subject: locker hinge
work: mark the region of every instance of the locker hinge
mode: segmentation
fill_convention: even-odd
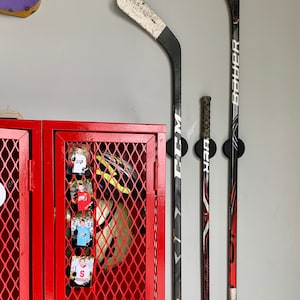
[[[158,188],[158,164],[155,160],[154,162],[154,191],[157,192]]]
[[[28,187],[29,191],[33,191],[34,187],[33,180],[33,164],[34,164],[32,160],[29,160],[28,163]]]

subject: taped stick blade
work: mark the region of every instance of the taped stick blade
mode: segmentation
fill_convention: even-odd
[[[156,40],[160,35],[164,29],[165,29],[166,25],[160,18],[144,1],[140,0],[116,0],[117,4],[120,9],[138,24],[152,36]]]

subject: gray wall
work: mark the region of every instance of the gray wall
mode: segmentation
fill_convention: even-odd
[[[246,153],[239,160],[238,243],[238,298],[245,300],[266,300],[300,299],[300,237],[300,207],[299,160],[300,144],[298,132],[300,125],[300,80],[299,0],[241,1],[240,50],[240,136],[246,144]],[[151,123],[164,123],[168,125],[167,139],[171,134],[171,96],[170,65],[165,53],[153,39],[118,10],[113,0],[90,1],[68,0],[43,0],[38,12],[25,19],[0,15],[1,54],[0,59],[0,109],[18,110],[26,119],[51,119]],[[212,135],[218,146],[218,152],[211,162],[211,300],[226,300],[226,267],[227,177],[228,163],[221,150],[222,144],[228,137],[230,78],[230,29],[228,9],[225,0],[200,1],[149,0],[148,3],[168,25],[178,38],[182,46],[182,98],[183,134],[188,140],[190,150],[182,162],[182,251],[183,255],[182,274],[183,299],[200,300],[199,272],[199,172],[200,163],[192,149],[199,136],[199,98],[204,95],[211,95]],[[167,160],[167,249],[166,300],[171,299],[170,248],[170,180],[171,160]]]

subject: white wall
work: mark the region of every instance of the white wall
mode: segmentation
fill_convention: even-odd
[[[298,0],[241,1],[240,51],[240,136],[246,144],[246,153],[239,160],[238,243],[238,298],[244,300],[266,300],[300,299],[300,237],[299,160],[300,144],[298,132],[300,125],[300,61],[299,18],[300,4]],[[153,123],[166,123],[168,127],[167,139],[171,134],[171,87],[169,62],[164,52],[154,40],[121,12],[113,0],[90,1],[68,0],[43,0],[38,12],[25,19],[0,15],[1,54],[0,59],[0,109],[18,110],[26,119],[53,119]],[[187,138],[190,148],[182,163],[182,243],[183,260],[182,269],[182,299],[195,300],[200,299],[199,259],[200,255],[199,234],[199,171],[200,163],[192,149],[199,136],[199,100],[202,95],[212,96],[211,112],[212,124],[211,133],[218,146],[218,152],[211,162],[211,300],[226,300],[226,259],[227,177],[228,163],[221,150],[222,144],[228,137],[230,73],[230,30],[228,8],[225,0],[199,1],[149,0],[148,4],[161,16],[178,38],[182,47],[182,101],[183,135]],[[167,278],[166,300],[171,299],[170,266],[170,180],[171,162],[168,158],[167,215]]]

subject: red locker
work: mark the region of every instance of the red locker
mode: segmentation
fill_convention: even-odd
[[[43,262],[42,250],[43,222],[42,217],[43,213],[42,206],[42,150],[41,146],[42,139],[41,122],[6,120],[0,120],[0,186],[2,189],[0,199],[0,299],[14,300],[17,299],[24,300],[31,299],[38,300],[43,299],[42,260]]]
[[[24,158],[24,170],[29,168],[28,182],[22,172],[22,177],[28,184],[24,184],[24,193],[28,195],[28,206],[20,208],[18,233],[26,255],[20,260],[24,274],[15,280],[23,282],[20,288],[24,293],[24,299],[92,299],[141,300],[164,299],[165,289],[165,153],[165,125],[153,125],[52,121],[23,121],[1,120],[2,127],[12,128],[22,128],[30,125],[39,129],[36,139],[32,131],[24,129],[26,143],[18,153],[29,152]],[[34,197],[36,190],[44,193],[37,205]],[[43,219],[41,215],[35,218],[35,214],[41,211],[42,203],[44,212]],[[39,251],[36,246],[41,245],[43,228],[43,252]],[[14,131],[5,130],[10,138]],[[23,217],[31,210],[30,218]],[[36,279],[37,284],[29,284]],[[36,205],[36,210],[29,202]]]

